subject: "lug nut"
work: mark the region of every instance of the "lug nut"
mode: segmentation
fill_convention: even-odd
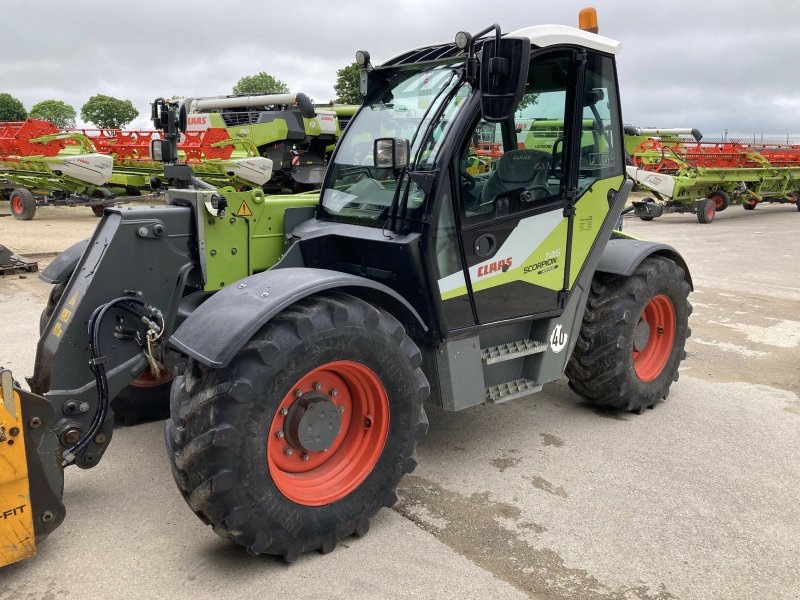
[[[276,436],[280,439],[284,438],[285,435],[283,431],[282,430],[278,430],[277,432],[276,430]]]
[[[298,389],[296,389],[295,392],[295,396],[297,397],[301,397],[303,394],[302,390]]]
[[[317,390],[321,389],[321,383],[317,382],[316,381],[313,385],[313,387],[316,391]]]
[[[343,405],[339,405],[338,408],[339,413],[344,413],[345,411],[345,409]]]
[[[280,410],[280,414],[283,416],[286,416],[288,413],[288,409],[284,407]]]
[[[310,457],[308,453],[303,453],[302,458],[303,461],[308,461]]]
[[[333,388],[329,391],[329,395],[333,397],[335,397],[338,395],[338,391],[334,388]]]
[[[287,446],[284,450],[284,453],[286,456],[290,456],[294,453],[293,452],[292,448],[288,447]]]

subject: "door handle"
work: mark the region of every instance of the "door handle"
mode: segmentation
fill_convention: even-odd
[[[480,257],[488,257],[495,253],[497,245],[497,241],[494,235],[488,234],[484,234],[475,240],[473,247],[475,254]]]

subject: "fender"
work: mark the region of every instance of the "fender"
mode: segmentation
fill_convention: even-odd
[[[191,313],[170,338],[171,345],[183,353],[210,367],[219,368],[227,366],[236,354],[268,321],[290,305],[308,296],[330,289],[345,289],[357,295],[367,294],[408,312],[424,330],[428,330],[416,310],[399,294],[390,288],[378,282],[358,276],[331,270],[308,268],[275,268],[245,278],[217,292]]]
[[[619,238],[609,240],[602,254],[596,271],[626,276],[630,276],[644,259],[652,255],[659,255],[671,259],[684,270],[686,280],[692,290],[694,290],[691,274],[683,257],[671,246],[667,244],[634,239]]]
[[[85,239],[71,246],[57,255],[53,261],[40,273],[39,278],[49,284],[58,284],[66,282],[74,271],[79,261],[85,250],[89,246],[90,239]]]

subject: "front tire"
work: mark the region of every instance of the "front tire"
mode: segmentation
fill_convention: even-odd
[[[21,220],[33,220],[37,206],[35,197],[31,191],[25,188],[16,188],[10,195],[10,211],[14,218]]]
[[[704,198],[699,203],[697,209],[697,214],[698,222],[702,224],[710,224],[714,219],[716,213],[715,202],[709,198]]]
[[[383,506],[392,506],[397,498],[395,491],[402,476],[416,468],[415,444],[428,428],[422,403],[429,395],[429,385],[421,370],[421,352],[405,333],[401,324],[386,312],[350,295],[336,293],[304,299],[278,315],[253,337],[226,368],[209,369],[193,361],[173,385],[171,415],[166,427],[166,439],[175,481],[191,509],[218,534],[247,548],[249,553],[282,555],[289,563],[308,550],[332,551],[340,539],[368,531],[369,519]]]
[[[578,340],[565,372],[572,390],[592,404],[640,413],[646,408],[651,408],[660,400],[667,397],[671,383],[678,380],[679,365],[685,356],[684,345],[690,334],[688,319],[692,309],[688,299],[690,288],[684,277],[684,270],[673,261],[663,256],[650,256],[644,260],[630,276],[598,274],[592,285]]]

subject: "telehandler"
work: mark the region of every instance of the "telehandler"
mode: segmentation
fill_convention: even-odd
[[[45,313],[29,393],[14,385],[9,371],[2,374],[0,436],[0,565],[24,558],[63,520],[63,469],[96,467],[113,439],[111,400],[147,372],[155,382],[173,376],[165,440],[175,481],[191,509],[219,535],[245,547],[251,554],[275,554],[290,562],[306,551],[330,552],[345,536],[366,534],[371,515],[395,502],[398,481],[416,467],[415,443],[427,431],[425,400],[450,411],[522,398],[566,374],[572,389],[590,403],[639,413],[666,397],[683,358],[692,282],[683,258],[669,245],[633,239],[613,231],[632,185],[625,178],[624,142],[615,64],[618,42],[596,34],[596,14],[583,12],[584,29],[553,25],[535,26],[504,35],[495,24],[476,34],[458,33],[454,42],[411,50],[375,67],[366,52],[358,52],[364,101],[334,151],[320,193],[269,197],[259,190],[210,189],[194,179],[189,166],[178,163],[173,141],[186,125],[186,109],[158,99],[153,118],[166,134],[154,150],[165,162],[165,175],[173,184],[167,207],[108,209],[91,239],[62,253],[41,275],[56,287]],[[503,147],[485,172],[472,175],[466,169],[476,133],[496,126]],[[516,121],[543,118],[562,126],[548,153],[518,142]]]

